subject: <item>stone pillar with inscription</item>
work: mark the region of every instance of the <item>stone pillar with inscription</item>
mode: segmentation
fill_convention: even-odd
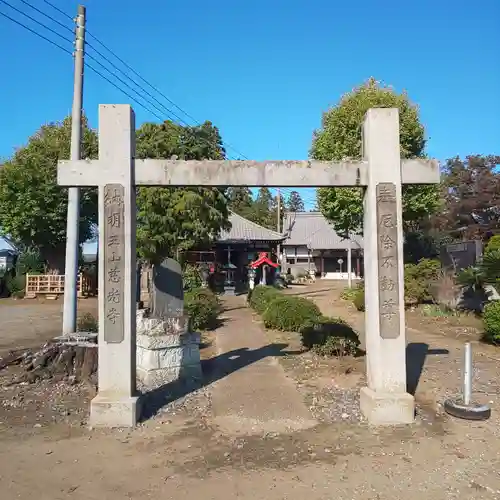
[[[407,393],[406,380],[404,288],[401,170],[398,109],[371,109],[367,112],[363,128],[363,146],[364,158],[368,161],[367,184],[364,200],[364,235],[365,255],[369,256],[365,261],[365,340],[367,356],[367,387],[362,388],[360,396],[361,410],[369,422],[376,425],[412,423],[414,419],[414,398]]]
[[[90,426],[126,427],[135,425],[139,417],[138,400],[136,388],[136,250],[136,219],[134,174],[135,142],[135,124],[134,114],[130,107],[125,105],[101,105],[99,109],[99,158],[106,166],[109,183],[99,187],[99,339],[98,393],[91,403]]]

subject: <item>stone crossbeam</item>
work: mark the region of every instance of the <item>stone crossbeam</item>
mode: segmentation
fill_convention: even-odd
[[[363,161],[326,162],[316,161],[232,161],[226,160],[194,161],[172,160],[135,160],[135,185],[152,186],[211,186],[216,187],[239,186],[258,187],[262,186],[275,187],[337,187],[368,186],[367,166],[369,162]],[[105,160],[60,161],[58,168],[58,184],[66,186],[91,186],[122,182],[122,173]],[[403,184],[433,184],[439,182],[439,163],[435,160],[419,159],[401,160],[401,176]]]

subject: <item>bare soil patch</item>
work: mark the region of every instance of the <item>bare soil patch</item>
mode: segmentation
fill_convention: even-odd
[[[129,431],[91,431],[85,426],[92,389],[82,384],[40,382],[7,386],[19,366],[0,371],[0,488],[2,500],[31,499],[35,491],[39,500],[102,500],[160,498],[180,500],[200,497],[209,500],[222,498],[311,500],[392,498],[396,500],[493,499],[500,498],[499,419],[497,410],[500,399],[498,350],[475,344],[476,396],[492,402],[493,414],[488,422],[475,423],[453,420],[440,412],[438,404],[446,394],[457,392],[460,382],[462,339],[430,332],[408,329],[409,343],[415,345],[410,357],[424,360],[416,391],[420,416],[414,426],[401,428],[371,429],[355,415],[355,405],[345,394],[356,396],[364,375],[364,358],[325,359],[301,351],[300,338],[287,333],[266,331],[270,345],[285,345],[289,354],[276,357],[295,383],[320,424],[315,427],[284,434],[268,432],[247,436],[237,436],[226,433],[217,426],[210,395],[219,388],[210,386],[175,402],[146,422]],[[11,334],[10,345],[39,345],[60,331],[59,304],[47,304],[48,310],[34,304],[27,315],[45,327],[33,335],[31,327],[21,329],[22,321],[18,322],[19,343]],[[363,315],[339,300],[330,282],[323,282],[300,290],[317,300],[325,314],[343,317],[362,333]],[[219,329],[204,336],[203,358],[208,361],[217,357]],[[263,382],[257,377],[245,377],[245,368],[225,375],[229,383],[246,386]],[[4,340],[6,310],[0,303],[0,333]],[[247,343],[244,323],[239,331],[241,340]],[[243,350],[253,350],[250,339],[247,344],[235,346]],[[224,331],[225,337],[232,334],[229,322]],[[52,320],[44,319],[53,307]],[[254,395],[257,404],[259,395],[257,390]]]

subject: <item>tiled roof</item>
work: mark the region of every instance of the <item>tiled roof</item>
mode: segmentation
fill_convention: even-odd
[[[222,231],[220,235],[217,239],[217,242],[253,241],[280,241],[284,239],[284,236],[277,232],[268,229],[250,221],[231,211],[229,219],[232,228],[228,231]]]
[[[293,212],[285,214],[283,231],[288,236],[282,245],[289,246],[306,246],[313,250],[347,249],[348,245],[348,240],[338,235],[331,225],[320,212]],[[351,235],[351,249],[363,248],[363,239],[361,236]]]

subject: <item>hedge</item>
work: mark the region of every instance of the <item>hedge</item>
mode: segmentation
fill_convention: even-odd
[[[359,351],[359,347],[360,343],[358,335],[347,322],[341,318],[337,318],[322,316],[313,326],[303,329],[302,334],[302,345],[305,347],[314,351],[318,354],[324,356],[333,356],[356,355]]]
[[[271,301],[272,301],[279,296],[282,296],[281,292],[277,289],[273,287],[269,286],[259,285],[252,290],[248,300],[250,305],[254,310],[260,314],[263,314]]]
[[[192,328],[196,330],[205,330],[215,328],[218,322],[218,318],[222,310],[221,304],[218,297],[211,290],[204,288],[196,288],[189,291],[186,291],[184,295],[184,307],[187,315],[189,316]]]
[[[484,329],[484,338],[485,340],[496,344],[500,344],[500,301],[491,302],[484,307],[483,315]]]
[[[321,356],[333,356],[354,355],[359,351],[358,347],[360,343],[357,334],[346,322],[339,318],[331,318],[323,316],[314,302],[308,299],[284,294],[274,288],[266,286],[257,286],[249,297],[249,303],[251,307],[261,314],[264,324],[267,328],[300,333],[302,344],[306,349],[312,350]]]
[[[265,310],[262,316],[265,326],[268,328],[285,331],[300,332],[306,327],[313,325],[321,319],[321,313],[318,307],[310,300],[300,297],[281,295],[275,297]]]

